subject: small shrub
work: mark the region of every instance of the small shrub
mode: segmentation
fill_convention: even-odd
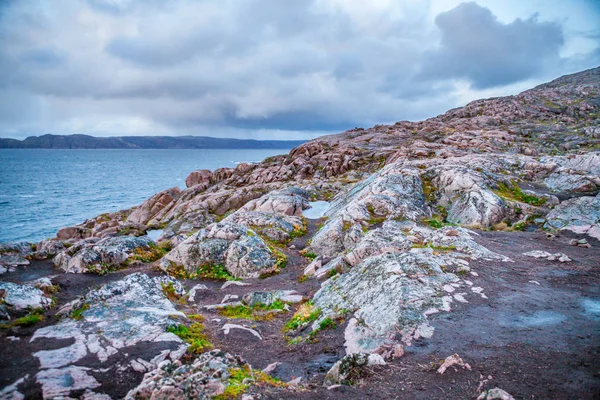
[[[308,278],[308,276],[303,274],[304,275],[300,275],[297,280],[299,282],[297,283],[301,283],[305,282]]]

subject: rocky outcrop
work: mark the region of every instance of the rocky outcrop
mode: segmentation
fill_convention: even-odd
[[[309,196],[307,192],[297,187],[291,187],[289,188],[272,192],[255,200],[250,201],[241,207],[240,211],[256,211],[264,213],[297,216],[301,216],[303,210],[309,208],[308,200]]]
[[[140,237],[128,237],[111,237],[100,240],[87,240],[79,242],[60,253],[53,260],[54,264],[65,272],[74,273],[95,273],[102,274],[119,268],[133,255],[136,250],[147,250],[155,243],[146,236]]]
[[[116,377],[125,371],[141,367],[150,370],[166,359],[177,360],[183,355],[187,347],[176,335],[166,332],[166,328],[174,323],[171,317],[186,318],[181,312],[177,311],[163,293],[160,283],[141,273],[137,273],[115,282],[110,283],[88,293],[85,297],[70,304],[62,309],[62,313],[72,316],[54,325],[47,326],[36,331],[31,340],[34,343],[45,340],[61,339],[63,344],[51,350],[41,350],[34,354],[40,365],[40,370],[36,376],[37,383],[41,385],[44,397],[49,398],[68,395],[72,391],[87,389],[93,390],[100,385],[93,375],[99,372],[109,372]],[[112,362],[115,359],[122,359],[119,363]]]
[[[228,381],[231,376],[231,370],[245,367],[250,368],[242,358],[219,350],[212,351],[202,354],[189,365],[185,365],[177,361],[172,362],[167,360],[163,361],[158,368],[146,374],[142,382],[127,394],[126,399],[209,399],[224,393],[228,385]]]
[[[52,299],[41,290],[31,285],[11,283],[9,282],[0,282],[0,304],[4,304],[6,306],[6,310],[11,314],[36,309],[47,309],[51,307],[52,303]]]
[[[582,234],[587,234],[599,240],[600,240],[600,193],[594,197],[584,197],[574,198],[563,202],[549,213],[546,218],[545,227],[550,229],[567,230]]]
[[[190,173],[186,179],[185,183],[187,188],[198,185],[203,185],[205,189],[210,183],[211,179],[213,175],[211,171],[207,170],[197,170],[199,171],[194,171]]]
[[[174,199],[182,192],[177,186],[160,192],[151,197],[139,206],[127,217],[127,221],[134,224],[143,225],[156,225],[160,219],[160,215],[165,213],[173,203]]]
[[[225,268],[229,274],[236,278],[254,278],[277,271],[278,267],[277,255],[264,241],[251,230],[242,225],[222,222],[213,224],[191,236],[168,253],[161,261],[161,268],[166,271],[172,273],[180,267],[190,276],[196,275],[200,269],[221,266]]]

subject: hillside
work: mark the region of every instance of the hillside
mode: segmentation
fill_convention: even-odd
[[[299,145],[305,142],[303,141],[258,140],[219,138],[199,136],[135,136],[113,137],[95,137],[87,135],[54,135],[48,134],[40,136],[32,136],[22,140],[0,138],[0,148],[33,148],[56,149],[282,149],[291,148]]]
[[[58,231],[55,237],[36,243],[0,245],[0,313],[6,321],[0,333],[0,384],[6,397],[163,398],[312,399],[316,398],[373,399],[596,399],[600,394],[600,292],[600,67],[563,77],[514,96],[479,100],[424,121],[360,128],[312,140],[260,163],[190,172],[184,191],[176,187],[157,193],[134,208],[101,215]]]

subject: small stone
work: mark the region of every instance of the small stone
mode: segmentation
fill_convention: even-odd
[[[448,367],[459,366],[463,368],[464,369],[471,370],[471,366],[467,363],[466,363],[460,358],[458,354],[454,354],[454,355],[447,357],[444,361],[442,365],[438,368],[437,373],[440,374],[444,374]]]
[[[579,245],[583,244],[587,244],[588,243],[586,239],[579,239],[578,241],[577,239],[577,244]]]
[[[588,243],[584,243],[582,244],[578,244],[578,247],[585,248],[591,248],[591,245]]]
[[[573,246],[577,246],[578,245],[578,241],[577,239],[573,239],[569,241],[569,245]]]

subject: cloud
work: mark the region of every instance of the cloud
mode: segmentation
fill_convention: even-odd
[[[8,103],[10,97],[19,98],[19,104],[36,105],[25,111],[11,106],[11,116],[0,112],[0,136],[15,136],[49,132],[111,134],[208,134],[277,137],[313,135],[307,132],[339,131],[353,127],[433,116],[492,89],[498,93],[592,65],[598,60],[597,47],[567,59],[559,57],[566,35],[563,24],[528,15],[506,22],[499,21],[491,10],[472,3],[459,4],[459,0],[377,0],[367,3],[356,0],[222,0],[218,2],[206,0],[174,1],[109,0],[8,1],[0,10],[0,103]]]
[[[564,43],[563,31],[560,25],[554,22],[539,22],[535,15],[525,20],[518,19],[508,24],[500,23],[489,9],[472,2],[462,4],[450,11],[441,14],[436,17],[435,22],[442,34],[440,47],[429,54],[423,68],[423,76],[439,79],[458,78],[468,79],[478,89],[482,89],[509,84],[533,77],[548,67],[553,67],[561,62],[559,52]]]

